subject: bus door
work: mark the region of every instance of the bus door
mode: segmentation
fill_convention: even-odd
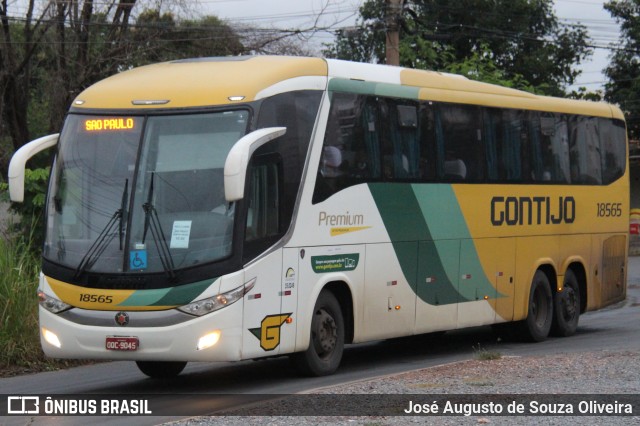
[[[277,355],[282,351],[284,334],[289,339],[286,343],[286,347],[293,347],[295,332],[289,330],[292,326],[290,317],[293,313],[289,306],[282,307],[283,289],[283,249],[268,250],[279,239],[283,228],[282,221],[282,177],[281,156],[268,153],[253,158],[248,172],[249,188],[245,198],[247,209],[243,253],[247,258],[248,265],[245,270],[245,280],[256,278],[255,286],[249,294],[245,296],[243,334],[243,358],[252,358]],[[294,263],[290,275],[294,275],[297,268]]]

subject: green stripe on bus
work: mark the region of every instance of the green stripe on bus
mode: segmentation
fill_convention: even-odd
[[[329,92],[344,92],[356,94],[381,96],[397,98],[413,99],[415,100],[419,99],[419,88],[385,83],[368,82],[360,80],[355,80],[334,78],[329,81]]]
[[[487,279],[451,185],[407,184],[386,184],[370,183],[369,187],[381,216],[406,280],[421,300],[433,305],[443,305],[483,299],[486,295],[490,298],[500,297],[491,282]]]
[[[451,240],[445,241],[423,241],[419,243],[418,272],[419,282],[417,294],[420,299],[429,304],[434,305],[444,305],[467,301],[463,300],[457,289],[459,262],[459,241]]]
[[[170,288],[147,290],[139,290],[134,293],[122,303],[118,306],[180,306],[193,302],[196,297],[207,289],[216,279],[209,279],[207,280]]]
[[[163,298],[171,289],[169,288],[161,288],[163,289],[141,290],[137,290],[121,303],[118,305],[123,307],[130,306],[150,306],[155,305],[157,301]]]
[[[216,280],[214,279],[207,280],[185,285],[174,287],[164,297],[154,304],[156,306],[181,306],[192,302],[212,284]]]
[[[458,292],[463,302],[483,299],[485,295],[491,298],[500,297],[492,283],[485,274],[462,211],[451,185],[444,185],[414,184],[412,186],[425,220],[432,236],[434,241],[455,240],[460,241],[459,260],[460,265],[458,274],[453,274],[453,266],[447,268],[449,277],[455,276],[452,282],[459,280]],[[440,258],[445,265],[448,256],[441,255]]]

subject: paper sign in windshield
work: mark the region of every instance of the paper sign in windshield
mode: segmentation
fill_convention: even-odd
[[[172,231],[170,244],[170,248],[188,248],[192,221],[174,221]]]

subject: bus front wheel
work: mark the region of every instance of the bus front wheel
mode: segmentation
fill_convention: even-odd
[[[553,317],[553,300],[549,280],[547,276],[543,271],[537,270],[532,281],[528,306],[528,314],[526,319],[523,323],[524,329],[524,334],[527,340],[535,342],[544,341],[548,336],[551,328]]]
[[[316,301],[311,324],[309,348],[304,352],[293,354],[292,359],[300,371],[306,375],[319,376],[332,374],[338,368],[343,354],[345,333],[344,321],[340,304],[332,293],[328,291],[322,291]]]
[[[567,270],[565,276],[562,290],[554,294],[554,317],[551,332],[554,336],[567,337],[573,335],[576,331],[580,313],[580,294],[578,280],[572,270]]]
[[[186,366],[187,362],[177,362],[155,361],[136,361],[137,366],[140,370],[143,373],[151,378],[162,379],[172,378],[178,376]]]

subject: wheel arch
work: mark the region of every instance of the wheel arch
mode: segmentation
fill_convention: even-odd
[[[309,331],[311,327],[312,315],[315,305],[322,292],[327,291],[331,292],[340,306],[345,326],[345,343],[352,343],[355,330],[355,318],[357,314],[353,295],[356,291],[349,277],[342,273],[328,274],[321,280],[315,283],[312,289],[299,300],[298,310],[298,316],[304,318],[298,322],[295,352],[303,351],[307,349],[309,344]]]
[[[551,291],[553,292],[557,289],[558,281],[558,275],[555,266],[550,263],[544,263],[540,264],[536,270],[540,270],[546,275],[548,280],[551,287]],[[535,276],[535,270],[534,273]]]
[[[578,260],[574,260],[570,262],[566,268],[566,271],[571,271],[575,276],[578,282],[579,287],[580,301],[580,313],[582,314],[586,311],[588,294],[587,293],[587,277],[586,270],[582,261]]]
[[[534,279],[535,275],[538,270],[542,271],[548,279],[552,292],[554,291],[553,286],[557,286],[557,266],[553,259],[548,258],[539,258],[528,264],[529,267],[520,269],[520,273],[516,274],[520,278],[516,281],[517,285],[516,290],[518,293],[514,307],[514,314],[513,321],[520,321],[526,319],[527,315],[532,283]]]
[[[339,280],[327,282],[320,291],[330,291],[336,298],[341,308],[343,318],[345,322],[345,343],[352,343],[354,335],[354,317],[353,296],[349,286],[345,281]]]

